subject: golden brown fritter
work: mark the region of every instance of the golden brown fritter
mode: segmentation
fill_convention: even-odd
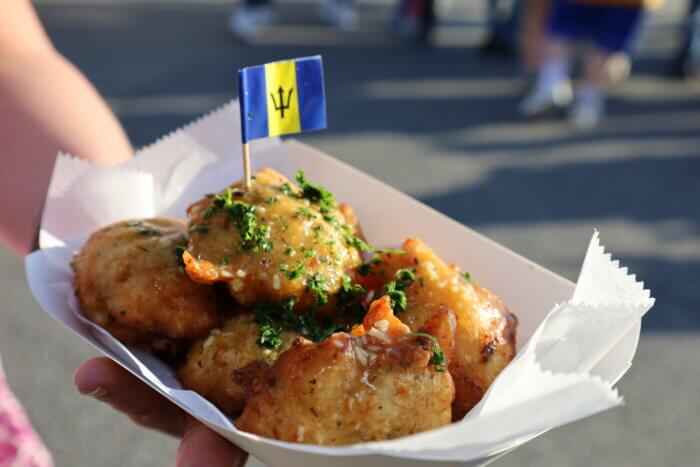
[[[181,220],[151,219],[118,222],[99,230],[92,235],[73,260],[75,292],[85,316],[103,327],[118,339],[128,344],[144,343],[160,337],[173,338],[195,338],[205,336],[218,321],[218,313],[215,293],[212,288],[195,283],[186,275],[181,264],[177,248],[186,246],[185,225]]]
[[[240,412],[243,408],[246,398],[243,388],[235,382],[232,376],[234,370],[239,370],[251,364],[271,365],[283,351],[290,347],[296,336],[293,332],[281,332],[281,345],[276,349],[261,347],[258,343],[259,327],[251,313],[244,313],[233,317],[224,322],[223,326],[212,330],[206,339],[201,339],[193,343],[185,362],[179,371],[178,375],[183,387],[193,390],[208,399],[226,413],[231,414]]]
[[[183,256],[188,274],[195,281],[207,284],[225,282],[234,298],[240,303],[248,306],[261,302],[280,304],[285,297],[296,296],[295,311],[302,312],[317,304],[323,305],[325,299],[339,289],[343,275],[361,262],[360,253],[353,245],[353,235],[357,233],[356,219],[349,207],[336,205],[331,194],[319,187],[304,182],[301,189],[273,169],[263,169],[256,173],[250,190],[244,191],[241,181],[221,193],[203,198],[188,208],[190,240],[188,250]]]
[[[457,321],[454,356],[450,359],[449,368],[456,386],[456,398],[453,410],[455,420],[461,419],[482,397],[494,379],[516,354],[515,342],[517,319],[498,298],[476,282],[466,280],[455,265],[448,266],[423,242],[417,239],[407,239],[402,247],[406,254],[380,254],[381,263],[375,265],[371,273],[363,278],[364,284],[370,288],[381,289],[381,283],[394,276],[399,269],[404,268],[414,271],[415,279],[405,290],[407,301],[407,311],[396,315],[414,331],[430,325],[429,321],[441,307],[451,310],[455,313]]]
[[[451,405],[454,398],[454,385],[448,371],[438,371],[432,361],[433,356],[432,343],[420,337],[406,335],[408,328],[392,316],[388,299],[385,297],[373,303],[364,324],[354,329],[353,335],[338,332],[322,343],[315,344],[301,337],[270,368],[262,369],[244,382],[250,395],[242,415],[235,423],[239,429],[279,440],[324,445],[338,445],[392,439],[445,425],[451,421]]]

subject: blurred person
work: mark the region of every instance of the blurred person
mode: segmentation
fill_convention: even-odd
[[[264,28],[273,25],[277,20],[277,14],[273,0],[245,0],[243,5],[235,10],[229,17],[228,26],[231,33],[242,39],[248,39]],[[353,0],[322,0],[319,7],[319,15],[328,23],[340,29],[350,31],[357,28],[358,20],[358,14]]]
[[[3,0],[0,4],[0,140],[2,144],[2,169],[0,173],[0,241],[17,255],[23,255],[35,248],[39,221],[57,150],[65,150],[98,164],[113,165],[127,160],[134,153],[125,133],[104,101],[83,75],[55,50],[39,21],[30,0]],[[135,377],[107,358],[94,358],[83,364],[75,373],[74,382],[79,392],[109,404],[138,424],[182,438],[176,458],[176,466],[183,467],[205,465],[215,467],[243,466],[246,458],[245,453],[196,421],[146,386]],[[53,465],[50,454],[32,428],[23,410],[0,371],[0,467],[49,467]]]
[[[487,20],[488,34],[486,39],[480,48],[483,53],[493,55],[510,55],[516,52],[517,46],[517,38],[524,6],[528,2],[525,0],[512,0],[504,2],[504,0],[488,0],[487,7]]]
[[[596,125],[604,113],[607,88],[611,81],[610,71],[615,68],[613,64],[624,54],[628,54],[643,15],[645,4],[659,4],[658,0],[554,0],[543,48],[543,58],[533,88],[520,105],[520,112],[527,117],[534,117],[554,108],[563,108],[574,102],[568,118],[575,127],[585,129]],[[592,48],[585,60],[582,81],[575,94],[570,79],[570,69],[575,43],[586,40],[592,43]]]
[[[392,32],[399,37],[413,42],[427,44],[434,29],[436,21],[435,8],[435,0],[400,0],[395,10],[391,26]]]
[[[672,71],[672,75],[683,78],[693,78],[700,79],[700,0],[689,0],[687,16],[684,22],[681,42],[681,46],[675,59]]]
[[[551,0],[520,0],[522,4],[522,10],[518,38],[520,59],[523,71],[528,80],[532,80],[536,75],[542,63],[542,52],[545,32],[551,6]]]

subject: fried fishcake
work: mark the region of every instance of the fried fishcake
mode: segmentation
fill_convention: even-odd
[[[457,321],[454,356],[449,361],[449,369],[455,381],[456,397],[453,412],[455,419],[461,419],[482,397],[494,379],[513,358],[516,351],[515,343],[517,319],[498,298],[476,282],[467,280],[461,276],[457,267],[446,265],[432,250],[429,246],[420,240],[412,238],[405,241],[402,247],[406,254],[384,253],[379,256],[381,262],[375,265],[371,273],[363,279],[366,287],[376,288],[388,278],[392,278],[399,269],[405,268],[415,272],[415,281],[405,289],[407,304],[406,312],[398,314],[402,321],[409,325],[412,330],[417,330],[427,325],[438,309],[445,308],[454,311]]]
[[[322,304],[340,288],[343,275],[361,262],[360,252],[353,243],[353,235],[358,233],[357,220],[348,206],[337,206],[331,194],[314,185],[301,189],[273,169],[263,169],[256,173],[250,190],[244,191],[242,181],[221,193],[203,198],[188,208],[190,239],[187,252],[183,255],[187,272],[193,280],[203,283],[225,282],[236,301],[247,306],[261,302],[279,304],[287,297],[296,296],[295,309],[298,313]]]
[[[235,422],[238,428],[256,434],[285,441],[326,445],[339,445],[391,439],[431,429],[450,423],[454,388],[451,376],[447,371],[438,371],[431,361],[434,353],[421,337],[407,335],[409,329],[391,315],[388,297],[373,302],[363,326],[353,329],[353,335],[338,332],[322,343],[315,344],[301,337],[269,368],[259,370],[257,374],[243,382],[250,394],[243,413]]]
[[[209,400],[226,413],[231,414],[240,412],[245,404],[246,396],[243,388],[232,379],[233,371],[242,369],[250,365],[260,364],[267,365],[272,364],[283,351],[290,347],[297,335],[288,331],[281,333],[282,344],[276,349],[264,348],[257,344],[259,327],[251,313],[243,313],[226,320],[221,328],[212,329],[207,338],[198,340],[192,344],[186,360],[178,373],[179,380],[185,388],[193,390]]]
[[[82,310],[87,318],[102,326],[120,340],[128,344],[135,344],[148,342],[155,338],[195,338],[205,336],[218,321],[219,317],[215,293],[212,288],[193,282],[185,273],[179,258],[177,248],[186,246],[185,225],[182,221],[156,218],[116,223],[99,230],[92,235],[75,257],[72,264],[74,271],[74,288]]]

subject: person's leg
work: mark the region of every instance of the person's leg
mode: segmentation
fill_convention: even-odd
[[[582,25],[586,25],[586,8],[568,0],[555,0],[549,21],[547,36],[543,43],[542,62],[539,67],[533,88],[520,105],[520,113],[527,117],[536,116],[554,107],[566,107],[572,99],[572,93],[569,75],[570,62],[573,51],[572,43],[581,35]]]
[[[520,0],[521,18],[518,31],[519,35],[518,41],[522,68],[526,76],[534,76],[542,65],[543,59],[544,37],[546,32],[548,19],[550,15],[551,0]]]
[[[571,120],[574,125],[581,128],[589,128],[597,124],[604,112],[607,90],[611,81],[611,63],[622,55],[629,53],[642,18],[643,9],[631,7],[596,7],[598,11],[593,21],[593,34],[591,38],[596,45],[585,61],[584,70],[581,84],[576,93],[576,100],[571,113]]]

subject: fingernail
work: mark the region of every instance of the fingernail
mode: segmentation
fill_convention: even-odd
[[[102,387],[98,387],[92,391],[88,393],[85,393],[84,395],[92,397],[99,399],[101,399],[108,395],[108,391]]]

